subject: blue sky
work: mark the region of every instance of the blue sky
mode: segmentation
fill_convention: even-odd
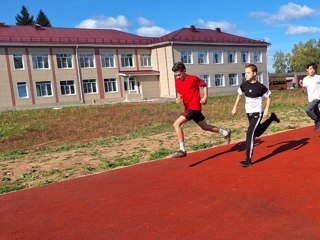
[[[75,27],[90,28],[110,28],[144,36],[159,36],[194,24],[197,28],[207,28],[214,29],[219,26],[222,31],[255,39],[263,39],[271,43],[268,51],[269,55],[269,71],[272,71],[273,55],[276,51],[290,52],[295,44],[313,39],[319,39],[320,31],[320,2],[312,0],[298,1],[285,1],[279,0],[259,1],[259,5],[252,2],[238,1],[231,1],[227,2],[221,1],[204,0],[197,2],[160,0],[162,1],[128,0],[117,1],[99,0],[63,0],[48,1],[26,0],[15,0],[2,2],[0,21],[10,25],[15,25],[15,16],[20,13],[22,5],[25,5],[29,12],[35,19],[40,10],[44,11],[54,27],[66,27],[71,28]]]

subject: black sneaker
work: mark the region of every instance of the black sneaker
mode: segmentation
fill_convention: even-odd
[[[275,113],[272,112],[271,114],[271,118],[272,120],[278,122],[276,123],[280,123],[280,120]]]
[[[250,161],[244,160],[246,161],[241,161],[240,164],[242,167],[248,167],[252,166],[252,163]]]
[[[225,138],[227,142],[227,144],[230,144],[231,140],[231,130],[227,130],[228,134],[229,135],[225,136]]]
[[[175,158],[179,158],[186,157],[187,153],[181,150],[179,150],[179,151],[175,153],[172,157]]]
[[[319,130],[320,128],[320,121],[317,121],[315,124],[314,130]]]

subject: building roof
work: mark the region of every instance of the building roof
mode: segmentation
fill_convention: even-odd
[[[5,43],[10,44],[15,43],[22,44],[26,43],[31,44],[83,44],[106,45],[142,45],[161,44],[170,42],[181,43],[204,43],[213,44],[217,43],[222,44],[244,44],[268,46],[269,42],[261,41],[247,38],[222,32],[219,27],[215,30],[207,29],[198,29],[193,26],[189,28],[184,28],[160,37],[145,37],[121,31],[108,29],[91,29],[43,27],[39,25],[31,26],[18,26],[6,25],[0,22],[0,44]]]

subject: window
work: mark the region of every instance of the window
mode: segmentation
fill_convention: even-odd
[[[220,50],[214,50],[213,53],[213,63],[218,64],[222,64],[223,62],[223,52]]]
[[[49,67],[48,55],[46,54],[39,54],[35,55],[32,55],[32,59],[33,69],[48,69]]]
[[[224,82],[224,78],[223,74],[215,74],[215,86],[219,87],[223,87],[225,85]]]
[[[57,66],[59,69],[63,68],[61,69],[68,68],[72,68],[72,55],[70,54],[56,54]]]
[[[24,69],[23,59],[22,54],[13,54],[14,65],[15,69]]]
[[[96,79],[85,79],[87,80],[83,80],[83,89],[84,93],[97,93]]]
[[[254,51],[254,63],[261,63],[262,61],[262,55],[261,51]]]
[[[26,82],[18,82],[17,84],[18,98],[28,98],[28,91]]]
[[[49,81],[38,81],[40,82],[36,82],[36,87],[37,97],[42,97],[53,96],[51,82]]]
[[[115,78],[111,78],[109,79],[104,79],[104,84],[105,92],[115,92],[119,91],[117,89],[117,83]]]
[[[246,81],[245,74],[246,73],[242,73],[242,83]]]
[[[208,53],[209,52],[200,50],[199,52],[198,50],[198,64],[208,64]]]
[[[236,73],[233,73],[229,74],[229,84],[230,86],[234,86],[238,85],[238,75]]]
[[[186,64],[193,64],[192,51],[181,51],[181,61]]]
[[[136,82],[134,78],[129,78],[129,82],[128,84],[128,80],[125,80],[124,83],[124,87],[125,91],[135,91],[136,89]],[[129,86],[127,85],[129,84]]]
[[[75,85],[74,80],[68,80],[66,81],[60,81],[60,85],[61,95],[75,95]]]
[[[241,63],[249,63],[250,62],[249,53],[248,51],[241,51]]]
[[[204,83],[206,83],[208,88],[212,87],[211,86],[210,77],[209,75],[200,75],[200,78],[206,82]]]
[[[228,57],[228,63],[236,63],[237,62],[236,59],[236,52],[234,51],[228,51],[227,55]]]
[[[90,53],[85,53],[87,54],[79,54],[80,67],[83,68],[94,68],[94,55]]]
[[[263,74],[262,73],[258,73],[256,77],[256,80],[261,83],[263,83]]]
[[[102,67],[109,68],[113,68],[115,67],[114,54],[112,53],[104,53],[102,54],[101,55],[101,63]]]
[[[133,58],[133,54],[121,54],[121,66],[124,67],[134,67]]]
[[[149,67],[153,66],[151,64],[151,54],[141,54],[140,56],[141,66],[144,67]]]

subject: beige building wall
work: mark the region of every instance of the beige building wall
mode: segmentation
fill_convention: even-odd
[[[4,48],[0,48],[0,93],[0,106],[1,108],[5,108],[11,106],[12,106],[12,100],[10,90],[10,86],[9,79],[7,62],[6,57],[5,50]]]
[[[242,73],[244,73],[245,63],[241,63],[241,51],[248,51],[250,56],[250,63],[253,63],[253,57],[254,51],[261,51],[262,55],[262,63],[255,63],[258,68],[258,73],[262,73],[263,82],[268,88],[267,59],[267,55],[266,48],[261,47],[243,46],[194,46],[186,45],[182,46],[176,45],[174,47],[174,54],[175,62],[181,61],[181,51],[192,51],[193,64],[186,64],[187,72],[190,74],[198,76],[203,75],[209,75],[210,77],[209,96],[218,95],[226,95],[235,94],[239,86],[242,82]],[[223,53],[223,64],[213,64],[213,50],[221,50]],[[208,51],[208,64],[198,64],[198,51]],[[227,63],[227,55],[228,51],[236,51],[237,59],[237,63]],[[215,74],[223,74],[224,78],[224,86],[215,87]],[[234,73],[238,75],[238,85],[232,86],[229,83],[229,75]]]

